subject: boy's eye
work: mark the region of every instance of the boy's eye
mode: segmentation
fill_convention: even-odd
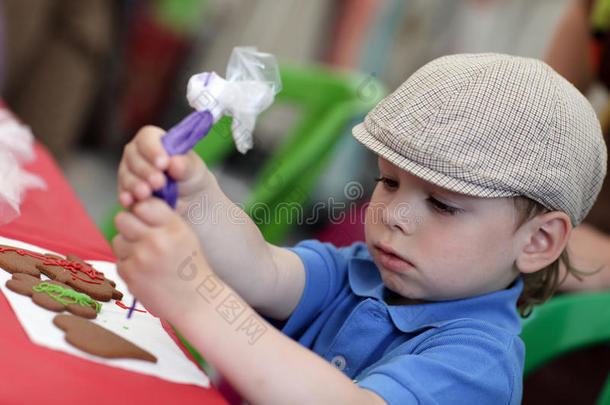
[[[434,209],[440,213],[445,214],[454,215],[460,211],[460,209],[455,207],[450,206],[432,197],[428,197],[427,201],[432,205]]]
[[[393,189],[394,189],[398,187],[398,182],[389,178],[381,176],[375,179],[376,182],[382,182],[386,188]]]

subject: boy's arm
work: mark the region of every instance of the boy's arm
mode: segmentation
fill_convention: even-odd
[[[305,270],[302,262],[296,254],[287,249],[278,247],[266,242],[261,232],[248,215],[223,193],[212,173],[206,168],[207,175],[202,192],[180,207],[181,214],[199,239],[201,248],[210,266],[219,277],[228,284],[253,307],[266,316],[280,320],[288,318],[300,300],[305,284]]]
[[[387,403],[373,391],[359,387],[340,371],[318,356],[284,335],[265,321],[228,286],[209,271],[207,284],[214,287],[210,290],[200,289],[196,306],[172,320],[172,324],[179,329],[184,336],[238,391],[250,404],[365,404],[374,405]]]
[[[378,395],[359,387],[343,374],[321,358],[282,334],[259,315],[226,283],[211,269],[204,255],[198,248],[198,239],[180,217],[164,203],[154,198],[136,204],[130,212],[122,212],[117,217],[117,227],[120,232],[113,240],[113,248],[117,258],[117,270],[133,294],[150,310],[176,327],[187,340],[230,381],[249,402],[256,404],[317,403],[327,404],[384,404]]]

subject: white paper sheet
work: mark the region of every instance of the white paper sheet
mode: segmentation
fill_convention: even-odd
[[[65,341],[64,332],[51,322],[57,313],[44,309],[32,302],[31,297],[20,295],[8,289],[5,285],[7,280],[12,278],[12,274],[0,269],[0,287],[29,337],[34,343],[54,349],[63,351],[96,362],[128,370],[156,376],[173,382],[191,384],[209,388],[210,384],[207,375],[190,360],[185,355],[163,328],[159,319],[147,313],[133,311],[131,319],[126,318],[128,311],[118,306],[115,301],[101,302],[102,308],[96,319],[92,321],[134,343],[157,357],[157,363],[128,359],[107,359],[89,354],[73,347]],[[130,306],[133,298],[129,293],[125,283],[119,278],[114,263],[99,261],[92,261],[81,258],[91,264],[108,278],[116,282],[116,288],[124,294],[122,301],[126,306]],[[18,247],[41,253],[54,253],[26,243],[6,238],[0,236],[0,244]],[[145,309],[138,305],[136,309]],[[48,279],[43,274],[42,279]]]

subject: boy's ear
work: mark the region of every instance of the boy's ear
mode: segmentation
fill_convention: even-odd
[[[552,211],[547,213],[541,214],[536,216],[522,225],[519,231],[521,235],[520,239],[521,243],[515,264],[518,270],[523,273],[532,273],[546,267],[557,259],[566,247],[572,228],[571,222],[567,214],[561,211]]]

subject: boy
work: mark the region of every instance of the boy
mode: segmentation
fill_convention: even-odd
[[[115,221],[119,234],[113,242],[119,271],[138,300],[173,324],[251,403],[277,404],[520,403],[524,352],[516,306],[521,294],[520,308],[524,313],[549,296],[555,286],[558,264],[572,228],[583,219],[596,197],[605,174],[606,151],[595,114],[583,95],[541,61],[498,54],[444,56],[424,66],[366,116],[353,132],[356,139],[379,155],[379,182],[371,198],[365,225],[366,243],[340,249],[308,240],[289,250],[267,244],[254,224],[224,196],[211,173],[193,153],[168,159],[159,144],[163,130],[145,127],[126,148],[119,170],[119,200],[132,211],[118,214]],[[150,198],[151,190],[163,186],[163,169],[180,182],[180,200],[175,214],[160,200]],[[180,214],[187,216],[189,204],[202,201],[216,215],[189,227]],[[282,325],[283,335],[250,308]]]

